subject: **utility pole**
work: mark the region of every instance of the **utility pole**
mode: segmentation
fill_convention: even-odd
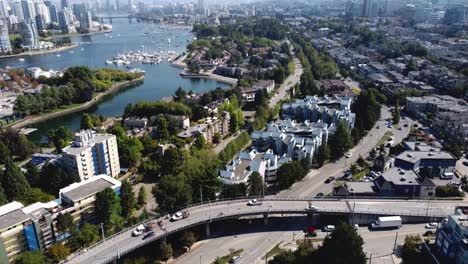
[[[200,192],[200,203],[203,203],[203,199],[202,186],[201,185],[199,186]]]
[[[103,226],[103,224],[101,221],[100,225],[102,234],[102,238],[103,242],[105,242],[105,238]]]
[[[371,252],[369,260],[369,264],[373,263],[372,262],[372,254]]]
[[[396,232],[395,241],[394,240],[393,254],[395,254],[396,250],[398,236],[398,232]]]

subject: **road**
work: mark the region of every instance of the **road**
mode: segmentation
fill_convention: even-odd
[[[300,197],[281,198],[277,197],[267,197],[260,206],[246,206],[247,200],[236,200],[206,204],[189,208],[190,217],[176,222],[164,221],[165,231],[161,230],[159,227],[154,230],[157,233],[152,237],[144,240],[140,237],[131,237],[132,229],[128,229],[116,234],[102,243],[96,245],[79,254],[71,256],[69,263],[106,263],[119,256],[167,235],[190,227],[219,219],[232,218],[251,215],[274,214],[306,214],[305,208],[309,205],[307,201]],[[467,204],[462,202],[444,201],[433,201],[429,203],[425,201],[372,200],[357,200],[353,206],[355,214],[396,215],[412,215],[441,217],[454,212],[454,206],[458,205]],[[313,204],[318,208],[318,212],[327,212],[351,214],[347,200],[314,200]]]
[[[278,104],[280,100],[285,99],[289,94],[288,95],[288,90],[292,87],[294,87],[300,80],[300,76],[302,75],[303,71],[302,65],[297,57],[293,54],[293,61],[295,65],[295,70],[293,74],[289,75],[286,79],[280,86],[276,92],[278,92],[271,97],[269,104],[270,107],[274,107]]]
[[[409,119],[401,120],[402,130],[387,127],[386,123],[386,119],[391,118],[391,113],[387,107],[383,106],[381,113],[381,119],[377,121],[376,126],[369,132],[367,136],[362,139],[361,142],[350,151],[352,154],[351,158],[346,158],[344,157],[337,161],[332,163],[329,163],[317,170],[313,170],[306,175],[302,181],[296,183],[290,188],[281,192],[280,195],[295,195],[311,197],[321,192],[327,194],[331,192],[333,187],[333,183],[329,184],[324,184],[325,179],[332,175],[336,178],[341,177],[360,156],[365,157],[378,143],[387,131],[393,131],[395,144],[400,143],[409,133],[412,121]],[[402,126],[407,123],[407,127]]]
[[[280,243],[282,245],[287,244],[295,245],[294,241],[305,239],[302,230],[304,227],[304,218],[288,218],[285,220],[279,220],[266,226],[255,225],[245,227],[247,232],[239,234],[224,233],[219,237],[198,242],[193,248],[192,252],[179,258],[174,261],[175,264],[187,264],[198,263],[209,264],[213,262],[217,257],[228,255],[231,249],[244,249],[240,255],[239,264],[260,264],[265,262],[264,256],[276,245]],[[372,263],[380,264],[393,263],[390,255],[393,251],[396,235],[398,231],[397,245],[402,245],[406,235],[414,235],[418,234],[422,235],[427,229],[424,228],[424,224],[411,224],[402,226],[399,230],[371,231],[366,227],[360,227],[357,232],[364,238],[364,251],[369,257],[371,253],[373,257]],[[322,232],[318,232],[317,239],[326,237],[326,233]]]

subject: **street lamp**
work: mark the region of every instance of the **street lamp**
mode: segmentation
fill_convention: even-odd
[[[105,242],[105,238],[103,226],[103,224],[101,221],[100,225],[102,234],[102,238],[103,242]]]

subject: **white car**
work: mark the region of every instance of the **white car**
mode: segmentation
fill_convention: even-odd
[[[349,152],[345,154],[345,157],[348,158],[352,157],[352,153],[350,152]]]
[[[322,229],[326,232],[330,232],[334,230],[335,228],[335,226],[333,225],[328,225],[326,226]]]
[[[313,206],[314,205],[310,205],[306,207],[305,210],[308,211],[317,211],[318,210],[317,207]]]
[[[248,201],[247,205],[249,206],[253,206],[262,205],[262,203],[258,201],[256,200],[258,199],[253,199],[249,201]]]
[[[359,229],[359,225],[358,224],[354,224],[353,226],[355,230],[358,230]]]
[[[428,229],[434,229],[438,227],[438,223],[434,222],[433,222],[426,224],[425,228]]]
[[[138,236],[142,235],[146,228],[142,225],[138,225],[140,226],[137,226],[135,230],[132,233],[132,234],[134,237],[138,237]]]
[[[177,212],[171,216],[171,220],[173,221],[177,221],[183,219],[183,215],[182,212],[178,211],[180,212]]]

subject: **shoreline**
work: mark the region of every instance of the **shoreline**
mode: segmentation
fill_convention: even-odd
[[[0,59],[7,58],[21,57],[28,56],[39,55],[43,54],[54,53],[63,51],[77,47],[80,44],[76,43],[72,43],[71,45],[64,46],[51,49],[36,51],[30,51],[17,54],[5,55],[0,56]]]
[[[236,86],[238,82],[238,80],[236,79],[223,76],[211,73],[202,74],[198,74],[188,73],[185,70],[180,73],[180,75],[181,77],[186,78],[202,78],[216,81],[228,84],[232,86]]]
[[[45,41],[50,40],[58,38],[74,37],[87,36],[101,34],[105,34],[112,33],[112,30],[105,30],[101,31],[85,33],[75,33],[67,34],[55,35],[44,38]]]
[[[145,75],[133,80],[116,83],[110,88],[106,92],[100,93],[91,100],[80,105],[75,107],[51,113],[47,113],[42,115],[37,115],[29,116],[15,123],[5,126],[15,129],[20,129],[34,124],[43,122],[51,119],[68,115],[73,113],[80,112],[89,108],[100,102],[104,97],[117,91],[122,88],[128,87],[142,83],[144,81]]]

